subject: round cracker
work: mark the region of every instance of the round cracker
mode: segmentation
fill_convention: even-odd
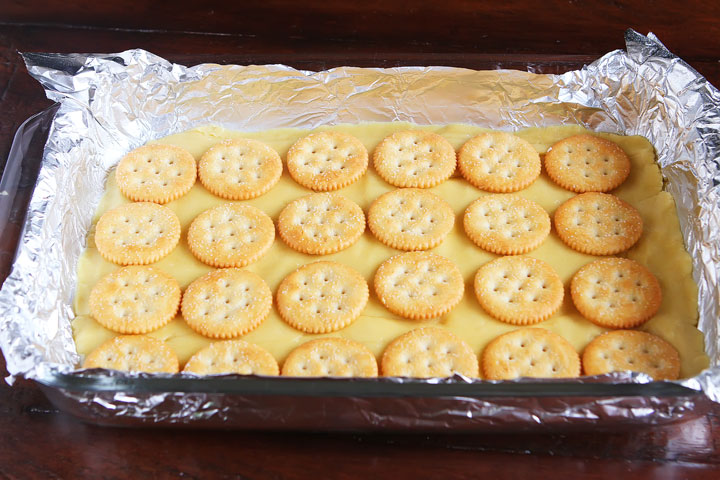
[[[572,300],[579,312],[586,318],[596,324],[606,328],[632,328],[640,325],[650,319],[659,310],[662,300],[662,292],[658,281],[654,275],[641,264],[633,260],[621,258],[602,258],[594,261],[582,267],[572,278],[570,288]]]
[[[285,322],[297,329],[309,333],[326,333],[336,331],[348,326],[360,316],[369,298],[369,290],[366,282],[360,273],[349,267],[335,262],[322,261],[304,265],[283,279],[277,290],[277,303],[278,311]]]
[[[172,277],[157,269],[147,266],[126,266],[106,275],[92,288],[89,299],[89,306],[92,317],[101,325],[115,332],[127,334],[139,334],[146,333],[159,329],[171,321],[176,315],[180,302],[181,292],[177,281]]]
[[[164,342],[155,338],[144,335],[121,335],[108,340],[86,356],[83,368],[102,368],[125,371],[134,371],[154,373],[176,373],[180,370],[177,356],[173,350]]]
[[[365,217],[361,208],[356,204],[342,195],[331,193],[316,193],[295,200],[287,205],[280,214],[278,221],[278,233],[288,246],[300,252],[309,254],[322,255],[338,252],[351,246],[360,238],[365,229]]]
[[[594,192],[579,194],[559,206],[554,215],[555,226],[560,239],[571,248],[582,253],[594,255],[612,255],[625,251],[634,245],[642,235],[643,221],[638,211],[629,204],[612,195]]]
[[[309,377],[376,377],[378,373],[377,361],[371,351],[360,343],[343,338],[329,337],[309,341],[294,349],[288,356],[283,364],[282,371],[282,376]]]
[[[631,166],[629,158],[619,145],[603,138],[587,134],[582,134],[566,138],[554,144],[544,157],[545,167],[549,177],[557,184],[565,189],[580,193],[589,192],[605,192],[613,189],[622,184],[629,175]]]
[[[529,142],[515,135],[505,132],[488,132],[477,135],[466,142],[458,152],[458,167],[462,176],[476,187],[489,192],[503,193],[519,191],[531,185],[539,176],[541,169],[541,161],[538,153]]]
[[[374,288],[381,303],[392,312],[402,317],[414,319],[425,319],[438,317],[447,314],[461,301],[464,290],[464,282],[461,272],[453,262],[445,257],[427,252],[409,252],[392,257],[381,264],[374,277]]]
[[[196,163],[192,154],[184,149],[173,145],[153,144],[140,147],[128,153],[119,163],[115,172],[118,188],[128,198],[134,201],[164,204],[174,200],[189,192],[196,180]]]
[[[195,218],[188,229],[187,239],[189,247],[194,256],[204,263],[216,267],[242,267],[256,261],[266,253],[274,241],[275,231],[273,223],[269,216],[255,207],[248,205],[227,203],[220,205],[205,211]]]
[[[207,190],[216,195],[231,200],[244,200],[258,197],[269,191],[279,181],[282,171],[282,161],[277,152],[269,146],[262,142],[250,139],[235,139],[224,141],[212,147],[203,154],[198,165],[198,172],[199,180]]]
[[[279,366],[273,355],[260,346],[241,340],[227,340],[214,342],[194,354],[185,365],[183,371],[200,375],[225,374],[258,375],[274,376],[279,374]]]
[[[658,336],[646,332],[630,330],[618,330],[605,333],[596,337],[586,347],[582,356],[583,369],[586,375],[597,375],[626,370],[645,373],[649,375],[655,380],[675,380],[679,378],[680,372],[680,360],[678,351],[670,344]]]
[[[564,295],[563,283],[559,276],[551,266],[542,260],[528,257],[517,256],[498,258],[482,266],[475,275],[474,288],[478,301],[485,311],[498,320],[515,325],[528,325],[542,322],[557,312],[561,305]]]
[[[272,306],[272,294],[266,283],[255,273],[235,268],[227,268],[210,272],[192,282],[185,291],[182,301],[182,315],[188,325],[194,330],[202,335],[212,338],[231,338],[243,335],[255,329],[267,318]]]
[[[386,348],[381,359],[381,371],[384,376],[414,377],[418,378],[447,377],[458,374],[468,377],[478,377],[478,359],[470,346],[464,341],[447,330],[435,327],[425,327],[412,330],[393,340]]]
[[[372,204],[368,212],[368,226],[378,240],[387,245],[396,249],[409,251],[430,249],[440,244],[452,229],[454,222],[454,213],[451,206],[440,197],[426,190],[410,188],[391,191],[377,198]]]
[[[377,146],[374,151],[373,158],[374,166],[378,174],[389,184],[399,187],[429,188],[437,185],[448,179],[454,172],[456,165],[456,156],[453,146],[443,137],[434,133],[416,130],[396,132],[384,138]]]
[[[468,206],[463,217],[463,224],[465,232],[472,241],[481,248],[490,252],[502,255],[513,255],[526,253],[540,246],[548,235],[551,228],[550,216],[539,204],[518,195],[498,194],[480,197]]]
[[[367,171],[368,161],[368,154],[367,150],[361,141],[352,135],[338,132],[322,132],[311,134],[296,141],[289,149],[287,155],[287,165],[289,173],[296,182],[315,191],[330,191],[340,189],[357,181]]]
[[[98,221],[95,230],[94,238],[97,249],[101,256],[107,260],[120,265],[142,265],[156,262],[171,252],[179,242],[181,230],[180,222],[176,214],[168,208],[154,203],[143,202],[125,204],[104,213]]]
[[[576,377],[580,375],[580,358],[572,345],[560,335],[541,328],[523,328],[498,336],[487,345],[481,356],[481,364],[484,377],[489,380],[505,380],[523,377],[546,378],[559,378]]]

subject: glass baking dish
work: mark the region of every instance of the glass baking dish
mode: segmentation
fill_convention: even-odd
[[[88,422],[104,425],[193,427],[234,429],[360,431],[446,431],[463,432],[500,431],[617,430],[689,420],[705,415],[712,403],[703,393],[672,382],[617,383],[613,375],[561,381],[524,379],[515,381],[493,382],[467,379],[458,376],[448,379],[421,380],[388,378],[368,379],[305,379],[228,375],[200,378],[185,374],[169,375],[133,374],[99,369],[74,371],[58,366],[47,366],[36,379],[43,391],[56,406]],[[15,136],[0,184],[0,217],[4,279],[10,266],[36,180],[44,146],[54,116],[58,108],[57,104],[23,122]]]

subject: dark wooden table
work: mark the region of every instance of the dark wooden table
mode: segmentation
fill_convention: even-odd
[[[582,67],[608,51],[624,47],[623,32],[628,26],[646,34],[650,30],[714,84],[720,86],[720,4],[713,2],[651,2],[639,6],[632,2],[545,2],[540,8],[527,1],[486,5],[469,1],[368,1],[363,3],[291,2],[282,0],[238,2],[232,6],[210,1],[198,6],[188,1],[93,5],[86,2],[49,0],[45,2],[5,2],[0,9],[0,166],[4,166],[14,132],[27,117],[50,105],[38,84],[28,76],[17,52],[114,52],[139,46],[178,63],[284,63],[300,69],[318,70],[348,64],[360,66],[443,65],[480,69],[513,68],[553,74]],[[613,434],[596,432],[546,435],[392,435],[141,430],[113,429],[83,424],[52,406],[32,382],[20,380],[13,387],[0,383],[0,478],[134,478],[157,477],[210,478],[328,478],[410,477],[577,478],[579,473],[589,478],[718,478],[720,474],[720,405],[705,418],[672,426]],[[9,259],[2,258],[0,271],[6,271]],[[0,374],[6,376],[4,360],[0,360]]]

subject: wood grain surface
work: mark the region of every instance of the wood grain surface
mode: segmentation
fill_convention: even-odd
[[[132,2],[89,2],[85,0],[46,0],[42,2],[6,0],[0,15],[0,21],[33,25],[59,25],[157,31],[174,31],[231,34],[247,38],[342,43],[375,50],[390,45],[399,48],[422,48],[426,51],[475,51],[484,52],[601,54],[624,46],[621,35],[628,27],[643,33],[653,31],[680,56],[716,58],[720,26],[716,20],[720,14],[720,2],[691,0],[685,2],[616,0],[590,1],[565,0],[489,2],[470,0],[435,1],[431,0],[349,0],[338,2],[275,0],[248,0],[240,2],[176,0],[172,1],[139,0]]]
[[[542,73],[558,73],[579,68],[611,50],[624,47],[623,32],[630,27],[644,33],[651,31],[713,83],[720,86],[720,4],[713,2],[547,1],[539,7],[531,2],[424,1],[294,2],[283,0],[235,2],[150,1],[99,3],[76,0],[36,2],[12,1],[0,6],[0,166],[4,165],[15,130],[27,117],[50,105],[38,83],[28,76],[17,51],[70,52],[112,52],[141,47],[178,63],[282,63],[312,71],[348,64],[360,66],[443,65],[480,69],[514,68]],[[720,406],[715,406],[708,417],[671,426],[620,433],[583,433],[544,435],[362,435],[113,429],[84,424],[55,409],[32,382],[20,380],[11,387],[0,383],[0,478],[387,478],[613,478],[716,478],[720,477]],[[11,258],[0,258],[0,272],[6,272]],[[0,374],[7,376],[1,361]]]

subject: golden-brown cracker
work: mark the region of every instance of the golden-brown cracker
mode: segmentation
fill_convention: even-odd
[[[174,200],[186,194],[194,185],[196,178],[196,162],[191,153],[182,148],[170,145],[153,144],[143,146],[132,151],[122,158],[118,165],[115,173],[118,187],[125,196],[134,201],[159,203],[164,204]]]
[[[179,369],[179,364],[177,356],[173,350],[164,342],[155,338],[144,335],[121,335],[108,340],[86,356],[83,368],[102,368],[126,371],[135,371],[155,373],[176,373]]]
[[[127,334],[139,334],[146,333],[159,329],[175,317],[180,303],[181,292],[178,283],[174,278],[159,270],[148,266],[126,266],[106,275],[92,288],[89,299],[89,306],[92,317],[101,325],[115,332]]]
[[[447,330],[435,327],[416,328],[393,340],[386,348],[381,359],[381,371],[383,376],[416,377],[420,378],[441,377],[447,377],[457,374],[472,377],[478,377],[478,358],[467,343]]]
[[[368,212],[368,226],[378,240],[391,247],[401,250],[427,250],[440,244],[451,230],[454,224],[454,212],[448,203],[438,196],[426,190],[411,188],[394,190],[378,197],[372,204]]]
[[[376,377],[378,373],[377,361],[371,351],[360,343],[342,338],[329,337],[309,341],[299,346],[290,353],[283,364],[282,371],[282,376],[309,377]]]
[[[630,160],[620,146],[613,142],[593,135],[583,134],[566,138],[554,144],[544,157],[545,167],[549,177],[557,184],[564,188],[578,193],[589,192],[604,192],[614,189],[624,182],[630,172]]]
[[[203,186],[212,193],[223,198],[234,200],[243,200],[257,197],[269,191],[279,180],[282,172],[282,161],[277,152],[269,146],[262,142],[250,139],[235,139],[224,141],[212,147],[203,154],[198,165],[198,177]]]
[[[361,141],[352,135],[338,132],[321,132],[308,135],[300,139],[291,146],[287,154],[287,165],[289,173],[296,182],[314,191],[330,191],[339,189],[349,185],[360,179],[367,169],[368,163],[368,155],[367,150]]]
[[[621,258],[602,258],[594,261],[584,266],[573,276],[570,287],[572,300],[579,312],[586,318],[596,324],[608,328],[632,328],[640,325],[653,316],[659,309],[662,301],[662,293],[658,280],[647,268],[633,260]]]
[[[501,255],[512,255],[526,253],[540,246],[548,235],[551,228],[550,216],[539,204],[518,195],[506,194],[485,195],[472,202],[466,210],[463,219],[464,230],[469,238],[482,249]]]
[[[374,288],[381,303],[392,312],[403,317],[414,319],[427,319],[441,316],[452,310],[461,301],[464,290],[464,282],[461,272],[453,262],[445,257],[427,252],[408,252],[390,258],[380,265],[374,277]]]
[[[504,322],[517,325],[529,325],[544,321],[560,309],[564,295],[563,282],[553,268],[543,260],[520,256],[509,256],[496,259],[482,266],[475,275],[474,286],[476,296],[481,306],[493,317]]]
[[[505,132],[488,132],[477,135],[466,142],[458,152],[458,167],[463,177],[476,187],[486,191],[502,193],[519,191],[531,185],[539,175],[541,170],[541,164],[539,155],[529,142],[515,135]]]
[[[680,373],[680,359],[677,350],[662,338],[646,332],[630,330],[616,330],[599,335],[586,346],[582,356],[583,370],[586,375],[596,375],[625,370],[645,373],[649,375],[655,380],[677,380]]]
[[[236,268],[227,268],[210,272],[192,282],[184,293],[181,306],[183,318],[192,329],[205,336],[213,338],[231,338],[243,335],[257,328],[267,317],[272,307],[272,293],[264,280],[254,273]]]
[[[360,273],[349,267],[335,262],[321,261],[304,265],[283,279],[277,290],[277,308],[284,321],[296,329],[309,333],[326,333],[336,331],[346,327],[359,317],[368,300],[369,290],[366,282]]]
[[[396,132],[383,139],[374,150],[373,157],[374,166],[377,172],[386,182],[398,187],[406,187],[429,188],[437,185],[448,179],[454,172],[456,165],[456,155],[453,147],[445,138],[435,133],[414,130]]]
[[[342,195],[334,193],[315,193],[290,202],[281,212],[278,221],[278,231],[281,238],[292,248],[300,252],[310,254],[323,255],[337,252],[349,247],[357,241],[365,230],[365,219],[362,209],[356,204]]]
[[[168,208],[154,203],[142,202],[125,204],[104,213],[97,222],[94,238],[97,249],[101,256],[107,260],[120,265],[141,265],[156,262],[171,252],[179,242],[181,229],[180,222],[176,214]]]
[[[593,192],[578,195],[568,200],[558,207],[554,215],[555,225],[558,235],[565,244],[578,252],[594,255],[612,255],[625,251],[634,245],[642,235],[643,221],[638,211],[632,206],[613,195]]]
[[[213,343],[194,354],[185,365],[183,371],[200,375],[223,374],[262,375],[270,376],[279,374],[279,366],[274,357],[265,349],[257,345],[241,340],[226,340]]]
[[[216,267],[242,267],[254,262],[267,252],[274,240],[275,232],[273,223],[269,216],[260,210],[250,205],[228,203],[220,205],[205,211],[195,218],[188,229],[187,239],[189,247],[194,256],[204,263]]]
[[[580,375],[580,360],[579,356],[571,344],[561,336],[547,330],[539,328],[523,328],[498,336],[487,345],[481,356],[481,367],[485,378],[489,380],[502,380],[523,377],[554,378],[575,377]]]

